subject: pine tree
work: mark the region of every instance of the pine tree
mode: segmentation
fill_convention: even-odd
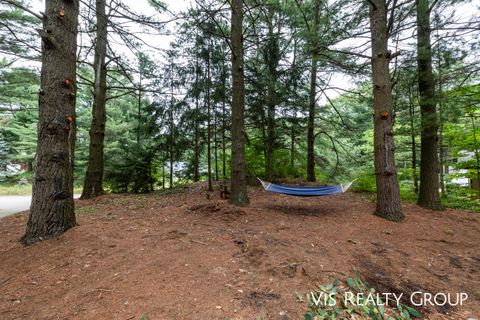
[[[421,110],[421,138],[420,183],[418,205],[435,210],[441,210],[442,208],[439,192],[439,170],[438,147],[438,115],[436,109],[437,102],[435,88],[435,80],[432,69],[432,59],[430,15],[430,8],[428,0],[416,0],[417,18],[417,53],[418,75],[419,102]]]
[[[230,203],[241,206],[249,203],[246,187],[245,144],[244,109],[244,95],[245,91],[244,78],[244,70],[243,25],[243,0],[232,0],[231,31],[232,63],[232,119],[231,130],[232,134],[231,169],[231,192]]]
[[[311,44],[311,63],[310,78],[309,101],[308,115],[307,134],[307,181],[316,181],[315,172],[315,165],[314,150],[315,136],[314,132],[315,122],[315,113],[317,97],[317,75],[318,53],[319,49],[316,37],[312,37]],[[314,13],[313,32],[317,33],[319,29],[320,19],[320,0],[314,0]]]
[[[78,20],[78,2],[66,0],[47,0],[42,29],[37,29],[42,39],[42,56],[41,87],[39,93],[39,109],[38,140],[32,199],[29,219],[25,233],[21,240],[26,245],[48,238],[57,236],[76,225],[73,196],[73,169],[76,131],[75,122],[76,72],[76,59]]]
[[[107,74],[107,70],[105,61],[107,52],[107,31],[106,0],[96,0],[96,38],[95,42],[94,73],[93,103],[92,108],[92,120],[90,132],[89,154],[87,171],[86,171],[81,199],[88,199],[100,195],[104,193],[103,187],[104,159],[104,143],[106,120],[106,101],[107,85],[106,80]]]
[[[375,168],[377,191],[377,198],[375,214],[389,220],[396,221],[401,221],[404,217],[401,206],[400,199],[399,185],[397,179],[397,174],[394,154],[393,125],[394,115],[393,111],[392,88],[392,83],[389,70],[389,65],[391,54],[388,50],[387,7],[385,0],[372,0],[369,6],[370,18],[370,24],[372,44],[372,56],[371,60],[372,66],[373,93],[374,99],[374,146]]]

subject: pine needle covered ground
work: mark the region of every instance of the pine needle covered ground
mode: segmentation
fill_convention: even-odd
[[[184,189],[145,195],[107,195],[91,200],[76,202],[79,225],[58,238],[24,248],[18,241],[25,229],[27,214],[23,213],[0,219],[0,319],[141,319],[253,319],[302,319],[308,306],[298,298],[314,289],[316,284],[325,283],[358,270],[364,279],[379,291],[409,294],[419,290],[426,292],[466,292],[470,297],[462,307],[420,309],[431,319],[465,319],[480,314],[480,227],[478,214],[449,209],[441,212],[433,212],[411,204],[404,204],[405,219],[404,223],[393,223],[372,215],[375,206],[363,194],[348,193],[343,195],[312,198],[296,198],[267,193],[259,188],[249,188],[251,206],[240,208],[231,206],[216,193],[211,200],[206,200],[204,183],[198,183]]]

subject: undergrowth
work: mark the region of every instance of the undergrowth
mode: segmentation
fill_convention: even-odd
[[[444,207],[458,209],[475,212],[480,212],[480,196],[479,192],[470,188],[451,183],[447,183],[445,192],[442,196],[442,203]],[[360,175],[352,186],[352,191],[365,193],[371,195],[371,200],[375,202],[375,191],[376,193],[375,179],[374,175],[370,175],[364,174],[365,175]],[[409,180],[401,180],[399,181],[401,201],[407,202],[416,203],[419,195],[414,192],[413,182]]]
[[[316,289],[306,295],[308,309],[304,316],[305,320],[347,319],[397,320],[408,320],[414,318],[421,317],[421,315],[416,309],[403,305],[399,303],[386,301],[381,298],[382,294],[377,292],[365,282],[361,280],[360,274],[356,271],[353,277],[347,277],[344,283],[340,282],[337,278],[327,285],[317,285]],[[303,295],[297,293],[297,297],[300,301],[304,301]]]

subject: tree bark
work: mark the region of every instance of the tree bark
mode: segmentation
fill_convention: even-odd
[[[416,0],[417,18],[417,54],[418,76],[419,101],[421,112],[421,148],[420,171],[420,184],[418,204],[423,207],[435,210],[439,210],[443,209],[440,198],[439,191],[439,171],[438,148],[438,123],[436,107],[435,81],[432,69],[432,52],[430,38],[430,13],[428,0]]]
[[[438,81],[439,89],[438,87],[439,101],[439,130],[438,134],[439,160],[439,173],[440,185],[441,195],[444,196],[446,191],[445,184],[445,173],[444,169],[445,159],[445,151],[443,144],[443,102],[442,104],[443,96],[443,85],[442,81],[441,68],[440,58],[439,56],[438,69]]]
[[[165,170],[165,161],[162,161],[162,189],[165,189],[165,173],[166,175]]]
[[[296,117],[295,115],[292,119],[291,130],[291,136],[290,155],[290,165],[292,172],[294,172],[295,156],[295,143],[296,139],[295,135]]]
[[[139,79],[138,89],[137,108],[137,139],[136,141],[138,146],[140,145],[141,127],[142,122],[141,119],[141,115],[142,95],[142,74],[143,64],[142,57],[139,53],[138,57]]]
[[[130,181],[129,162],[129,153],[127,147],[126,149],[126,145],[124,145],[124,150],[126,150],[124,160],[125,160],[124,167],[125,168],[124,173],[124,178],[125,184],[124,193],[128,193],[128,189]]]
[[[169,189],[173,189],[173,172],[174,150],[174,126],[173,109],[174,105],[173,88],[173,71],[171,74],[172,79],[171,80],[171,87],[170,108],[169,113],[170,131],[170,143],[169,150],[170,164],[169,185]]]
[[[222,179],[225,180],[226,178],[226,132],[227,128],[226,121],[226,101],[227,97],[226,88],[227,73],[225,63],[224,61],[222,65],[223,66],[222,71],[222,131],[221,135],[222,143]]]
[[[244,104],[245,85],[244,84],[244,68],[243,45],[243,0],[232,0],[231,31],[232,63],[232,122],[231,127],[232,141],[231,178],[231,190],[230,203],[240,206],[247,205],[249,201],[247,193],[246,184],[245,149]]]
[[[43,29],[38,31],[42,38],[42,52],[41,85],[39,92],[39,117],[37,131],[37,149],[35,170],[33,182],[33,191],[29,218],[25,233],[21,239],[22,244],[29,245],[38,241],[58,236],[76,225],[73,195],[73,173],[75,138],[76,134],[75,113],[76,81],[76,58],[78,23],[78,9],[79,3],[75,0],[71,1],[57,0],[46,0],[45,18],[43,22]]]
[[[295,149],[296,137],[297,115],[297,109],[295,106],[296,102],[294,98],[292,102],[293,110],[293,115],[291,121],[291,134],[290,157],[290,168],[291,172],[296,172],[295,168],[295,155],[296,153]],[[297,62],[296,64],[297,58],[298,42],[297,38],[294,38],[293,49],[292,66],[292,70],[295,70],[297,67]],[[297,82],[296,75],[293,75],[292,92],[295,94],[297,91]]]
[[[194,144],[194,182],[196,182],[200,180],[199,167],[200,147],[199,143],[200,139],[199,130],[199,122],[198,118],[199,112],[199,108],[198,97],[196,98],[195,119],[195,123]]]
[[[271,181],[273,177],[273,160],[276,142],[275,125],[275,114],[277,99],[276,94],[277,68],[280,55],[277,38],[274,34],[273,27],[273,20],[274,12],[271,5],[268,10],[268,18],[267,22],[268,28],[268,39],[264,53],[264,56],[268,71],[267,78],[268,83],[267,88],[267,114],[266,122],[267,126],[266,135],[265,162],[266,168],[265,168],[267,180]]]
[[[195,57],[195,114],[194,119],[195,123],[194,142],[194,182],[198,182],[200,178],[199,169],[200,147],[199,142],[200,138],[199,129],[199,111],[200,113],[199,104],[199,94],[198,85],[199,87],[198,80],[199,70],[198,57],[198,53],[196,50]]]
[[[315,55],[312,56],[311,77],[310,82],[309,105],[308,119],[307,130],[307,181],[316,181],[315,170],[314,147],[314,122],[315,116],[316,94],[316,85],[317,63],[317,59]]]
[[[476,164],[476,173],[477,183],[478,189],[476,190],[480,192],[480,152],[477,139],[476,128],[475,118],[474,114],[470,114],[471,121],[474,141],[474,152]],[[471,181],[472,183],[472,178]]]
[[[390,54],[388,50],[387,11],[385,0],[373,0],[369,10],[370,16],[370,24],[372,43],[372,59],[371,57],[372,68],[374,107],[374,158],[376,178],[377,196],[377,200],[375,214],[388,220],[397,221],[401,221],[404,217],[401,206],[399,187],[397,176],[394,153],[393,128],[393,124],[394,116],[393,112],[392,83],[389,71]]]
[[[207,84],[206,88],[207,92],[206,91],[207,113],[207,151],[208,183],[208,191],[213,191],[212,181],[211,162],[211,100],[210,89],[211,85],[210,64],[210,51],[211,49],[209,44],[209,49],[207,53]]]
[[[215,173],[215,181],[219,181],[219,170],[218,163],[219,165],[218,158],[218,143],[217,130],[218,116],[216,108],[216,107],[215,103],[213,107],[214,121],[213,125],[214,147],[214,153]]]
[[[414,186],[414,190],[415,194],[418,194],[418,185],[417,164],[417,154],[416,145],[415,132],[414,121],[415,113],[414,106],[412,100],[411,94],[409,94],[409,105],[410,127],[411,149],[411,165],[413,182]]]
[[[105,11],[106,4],[106,0],[96,0],[96,7],[97,33],[95,48],[94,67],[94,87],[92,113],[92,120],[90,132],[89,153],[89,159],[81,199],[88,199],[105,193],[102,186],[104,167],[104,143],[106,119],[106,77],[107,73],[105,61],[107,49],[107,19]]]
[[[309,99],[308,121],[307,126],[307,181],[316,181],[315,170],[314,146],[315,136],[314,138],[315,118],[316,94],[317,66],[318,59],[317,54],[317,50],[318,50],[316,41],[312,39],[312,49],[310,82]],[[320,19],[320,4],[318,0],[315,0],[315,6],[314,29],[316,34],[318,31]]]

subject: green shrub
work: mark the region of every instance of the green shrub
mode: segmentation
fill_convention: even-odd
[[[361,172],[356,176],[357,180],[355,182],[352,186],[352,190],[354,191],[361,192],[372,192],[372,193],[376,192],[376,185],[375,176],[373,170],[369,169],[368,170],[364,170]]]
[[[387,304],[379,298],[372,299],[362,298],[356,300],[356,303],[352,303],[347,299],[348,294],[365,297],[376,294],[375,289],[368,286],[368,284],[361,280],[359,273],[356,271],[354,277],[347,277],[345,283],[341,283],[338,279],[334,279],[333,282],[327,285],[318,285],[315,290],[307,295],[308,309],[304,316],[305,320],[344,319],[362,319],[385,320],[405,320],[422,316],[419,312],[413,308],[405,306],[400,304],[392,305]],[[300,300],[304,298],[301,296],[297,295]]]
[[[478,191],[465,187],[461,187],[457,185],[452,185],[446,184],[446,191],[442,198],[442,201],[445,207],[460,209],[477,212],[480,212],[480,200]]]

